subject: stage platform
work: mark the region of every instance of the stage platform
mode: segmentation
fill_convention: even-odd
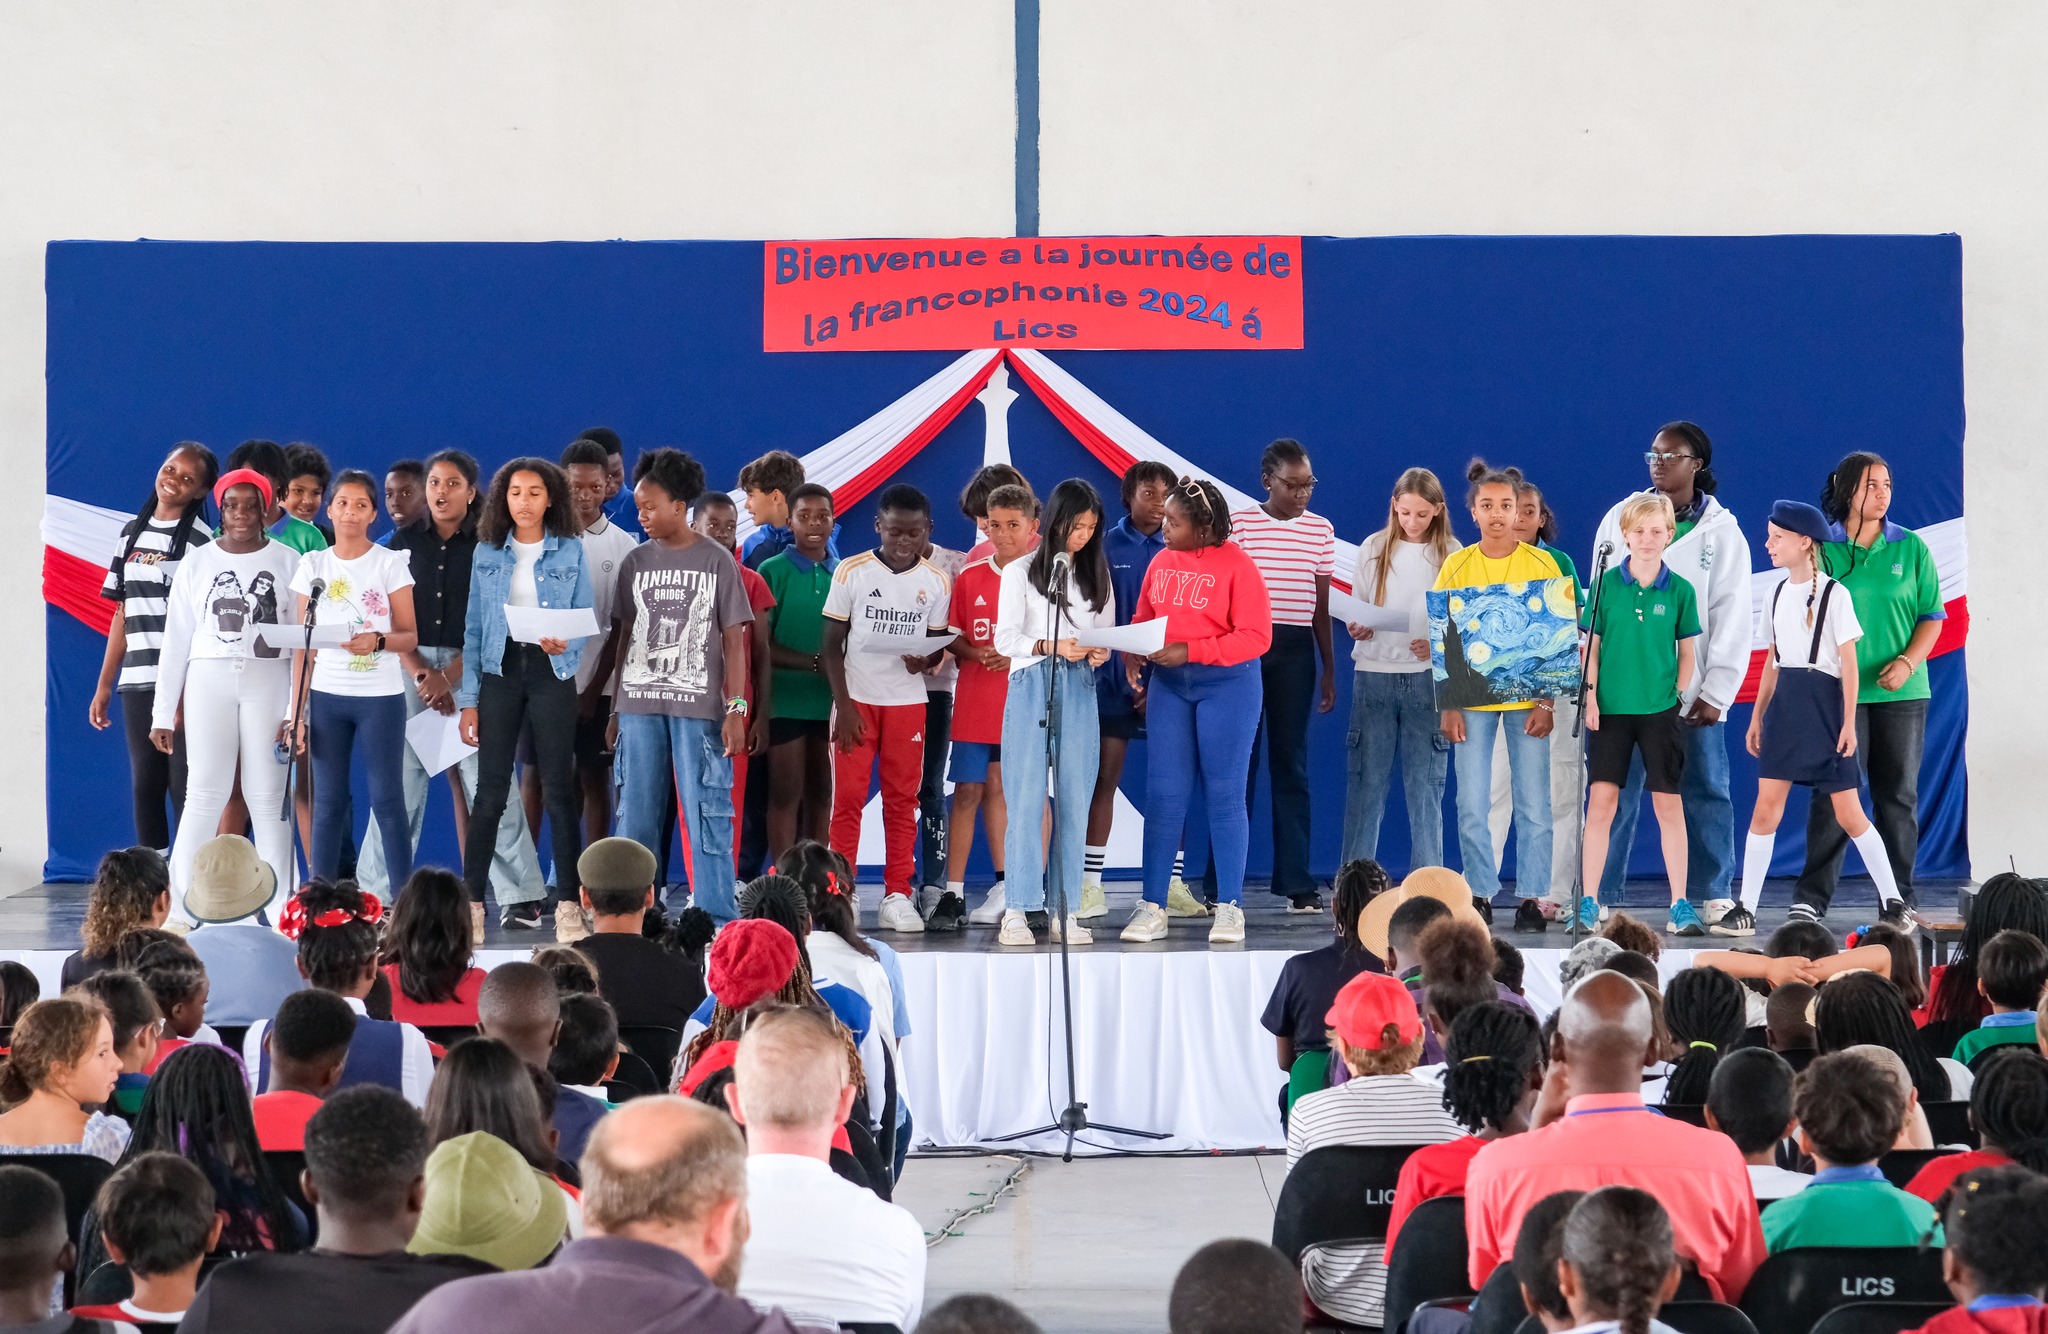
[[[1100,1122],[1165,1132],[1170,1138],[1150,1143],[1091,1131],[1084,1151],[1244,1151],[1285,1147],[1275,1096],[1283,1081],[1272,1037],[1257,1022],[1287,957],[1330,941],[1331,917],[1288,914],[1284,901],[1258,888],[1246,893],[1247,941],[1210,949],[1206,919],[1176,919],[1166,942],[1130,946],[1115,938],[1137,897],[1135,881],[1109,883],[1110,916],[1096,921],[1096,944],[1072,949],[1079,1093]],[[954,935],[882,936],[900,954],[913,1032],[903,1051],[909,1102],[920,1144],[970,1147],[1054,1121],[1067,1100],[1056,949],[997,950],[993,927],[971,927]],[[87,892],[84,885],[41,885],[0,900],[0,957],[28,962],[52,994],[63,957],[76,947]],[[1545,933],[1515,933],[1511,905],[1496,909],[1494,931],[1525,952],[1527,996],[1540,1014],[1559,1001],[1557,971],[1570,940],[1556,923]],[[1686,967],[1689,951],[1760,943],[1784,921],[1791,885],[1770,885],[1756,938],[1665,938],[1664,976]],[[1867,881],[1846,881],[1826,923],[1838,936],[1876,918],[1876,896]],[[479,961],[484,968],[525,956],[552,933],[502,930],[494,919]],[[1666,891],[1653,881],[1629,886],[1629,909],[1661,932]],[[1954,919],[1960,884],[1940,882],[1918,886],[1922,912],[1935,919]],[[1061,1137],[1048,1134],[1010,1147],[1056,1151]],[[872,924],[874,889],[863,892],[864,917]]]

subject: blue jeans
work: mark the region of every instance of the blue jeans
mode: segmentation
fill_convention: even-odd
[[[1688,844],[1688,897],[1695,902],[1728,897],[1735,871],[1735,836],[1725,722],[1699,727],[1682,721],[1680,731],[1685,750],[1685,768],[1680,791]],[[1641,807],[1645,775],[1640,753],[1632,757],[1627,784],[1622,790],[1610,835],[1609,852],[1598,889],[1599,903],[1618,907],[1624,903],[1624,883]]]
[[[1248,818],[1240,784],[1247,771],[1258,724],[1262,694],[1260,665],[1254,661],[1227,667],[1198,664],[1160,668],[1153,674],[1147,705],[1148,789],[1144,838],[1143,893],[1147,901],[1164,906],[1175,852],[1181,845],[1183,829],[1201,827],[1200,813],[1191,812],[1189,799],[1199,771],[1206,807],[1206,830],[1217,874],[1219,902],[1240,903],[1248,845]]]
[[[401,887],[412,873],[413,853],[407,830],[402,764],[407,745],[404,735],[406,710],[400,694],[365,696],[339,695],[316,689],[311,691],[309,719],[314,782],[312,867],[314,875],[328,879],[337,878],[343,848],[352,833],[351,775],[355,760],[360,755],[391,881]]]
[[[1497,734],[1506,734],[1516,842],[1516,896],[1527,900],[1543,896],[1550,886],[1553,843],[1550,792],[1550,737],[1531,737],[1525,732],[1528,710],[1490,711],[1463,709],[1466,740],[1454,747],[1458,787],[1457,814],[1463,873],[1475,896],[1491,900],[1500,890],[1488,822],[1492,766]]]
[[[1410,830],[1410,868],[1443,864],[1443,828],[1442,801],[1449,761],[1448,744],[1441,732],[1441,714],[1435,703],[1431,672],[1355,672],[1348,738],[1348,775],[1342,854],[1342,861],[1377,858],[1380,828],[1398,751]]]
[[[1078,912],[1088,810],[1099,766],[1099,728],[1093,670],[1086,665],[1044,659],[1011,673],[1003,719],[1001,774],[1004,800],[1010,813],[1005,843],[1006,905],[1027,912],[1047,907],[1049,887],[1041,844],[1048,775],[1048,719],[1055,691],[1060,711],[1058,770],[1053,776],[1053,798],[1057,806],[1050,857],[1051,875],[1066,893],[1068,913]]]
[[[620,713],[616,768],[621,787],[619,833],[653,850],[663,845],[663,810],[670,798],[666,774],[672,773],[691,852],[693,902],[722,925],[737,916],[733,845],[732,761],[724,753],[720,720],[633,713]]]

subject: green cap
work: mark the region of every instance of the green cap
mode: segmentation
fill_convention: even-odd
[[[563,1243],[568,1228],[567,1196],[555,1180],[531,1167],[513,1146],[485,1132],[473,1132],[444,1141],[432,1151],[425,1168],[425,1201],[419,1226],[407,1248],[413,1254],[461,1254],[510,1271],[536,1267]]]
[[[581,854],[577,866],[580,884],[593,890],[645,890],[653,885],[657,872],[656,857],[646,847],[629,838],[611,836],[594,841]]]

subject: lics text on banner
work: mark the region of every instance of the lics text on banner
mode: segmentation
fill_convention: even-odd
[[[964,350],[1007,345],[1093,349],[1249,350],[1303,348],[1300,237],[961,238],[957,239],[764,242],[764,351]]]

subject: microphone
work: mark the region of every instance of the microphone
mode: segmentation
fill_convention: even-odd
[[[315,578],[311,581],[307,596],[308,600],[304,623],[309,629],[316,624],[318,603],[326,590],[327,585],[324,579]]]
[[[1054,555],[1051,568],[1052,577],[1056,579],[1061,577],[1069,571],[1071,562],[1070,555],[1064,551]]]

